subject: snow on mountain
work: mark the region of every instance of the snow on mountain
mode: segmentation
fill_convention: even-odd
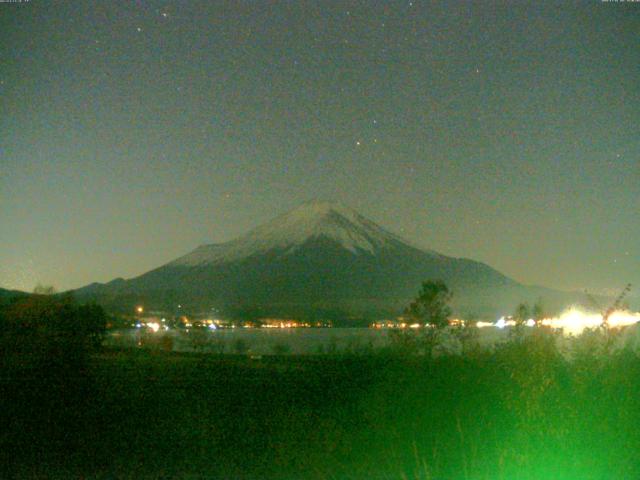
[[[406,242],[349,208],[339,204],[323,201],[312,201],[278,217],[269,222],[254,229],[242,237],[225,243],[200,246],[192,252],[171,262],[170,266],[188,266],[209,265],[229,262],[277,249],[290,254],[310,239],[322,237],[335,241],[344,248],[355,254],[367,253],[374,256],[381,249],[391,245]]]
[[[105,284],[93,284],[75,291],[76,297],[130,311],[137,304],[144,303],[160,310],[172,311],[178,304],[187,305],[196,312],[215,306],[224,310],[226,315],[244,318],[275,315],[284,318],[330,318],[341,321],[349,318],[385,318],[398,313],[416,293],[424,279],[442,279],[454,290],[454,310],[491,316],[511,311],[521,301],[533,302],[540,298],[549,309],[560,309],[569,304],[578,304],[579,297],[565,293],[521,285],[487,265],[468,259],[450,257],[414,246],[345,206],[313,200],[229,242],[202,246],[180,258],[128,280],[119,279]]]

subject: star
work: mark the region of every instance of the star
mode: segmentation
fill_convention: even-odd
[[[361,145],[361,142],[360,141],[356,141],[356,145],[359,146]]]
[[[161,13],[162,17],[166,18],[168,17],[168,13],[167,12],[163,12]]]
[[[142,28],[141,27],[137,27],[136,29],[138,32],[142,32]]]

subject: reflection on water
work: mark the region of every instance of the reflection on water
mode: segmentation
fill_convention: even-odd
[[[185,331],[177,330],[156,333],[141,329],[127,329],[111,331],[105,341],[106,346],[130,348],[137,347],[161,348],[184,352],[198,351],[216,353],[244,353],[262,355],[277,353],[282,354],[314,354],[348,352],[356,353],[382,347],[388,344],[388,332],[362,328],[314,328],[256,329],[221,329],[213,331],[206,329]]]
[[[308,355],[313,354],[352,353],[366,353],[389,345],[391,330],[383,329],[353,328],[314,328],[256,329],[222,329],[213,331],[208,329],[176,330],[154,332],[149,329],[126,329],[110,331],[105,341],[105,346],[124,348],[141,348],[160,349],[169,351],[259,355],[280,354]],[[511,330],[507,328],[482,328],[476,330],[477,340],[480,345],[489,346],[509,339]],[[636,326],[627,327],[618,340],[619,346],[627,346],[636,350],[640,349],[640,329]],[[566,347],[570,339],[560,336],[558,341],[563,342]],[[454,336],[449,335],[447,341],[456,343]]]

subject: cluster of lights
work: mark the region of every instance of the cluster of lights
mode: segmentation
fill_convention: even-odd
[[[262,328],[307,328],[311,327],[311,324],[303,322],[299,322],[292,320],[286,320],[284,321],[268,322],[261,325]]]
[[[603,325],[603,316],[596,313],[586,313],[574,308],[564,311],[559,317],[542,320],[542,324],[554,328],[561,328],[565,333],[577,335],[587,328],[596,328]],[[618,310],[610,314],[607,319],[607,323],[609,327],[614,328],[629,326],[640,322],[640,313]]]
[[[370,325],[371,328],[380,329],[404,329],[408,328],[413,329],[426,328],[430,328],[429,324],[412,323],[406,322],[384,321],[376,322]],[[454,326],[464,326],[464,321],[459,319],[453,319],[449,321],[449,325]]]
[[[161,330],[168,331],[169,327],[163,324],[161,324],[157,322],[136,322],[134,327],[139,329],[144,327],[148,328],[155,333]]]
[[[586,329],[597,328],[603,326],[603,315],[596,313],[582,311],[576,308],[570,308],[557,317],[541,319],[539,325],[561,330],[567,335],[578,335]],[[612,328],[629,326],[640,322],[640,313],[618,310],[608,315],[607,325]],[[397,321],[381,321],[371,324],[371,327],[376,329],[391,328],[398,328],[402,329],[409,328],[415,329],[430,327],[426,325]],[[516,326],[516,321],[511,317],[501,317],[496,322],[479,321],[474,324],[479,328],[493,327],[500,329]],[[453,319],[448,322],[452,326],[465,326],[465,321],[458,319]],[[527,327],[535,327],[537,323],[534,319],[529,319],[522,323]]]
[[[548,327],[562,330],[565,334],[578,335],[586,329],[597,328],[603,326],[603,315],[592,312],[585,312],[575,308],[570,308],[557,317],[541,319],[538,324]],[[607,319],[607,325],[612,328],[624,327],[640,322],[640,313],[618,310],[611,313]],[[430,325],[401,321],[383,321],[372,323],[371,327],[377,329],[388,328],[415,329],[428,327]],[[290,320],[267,320],[260,327],[265,328],[310,328],[312,324]],[[479,328],[493,327],[501,329],[516,326],[516,321],[511,317],[501,317],[495,322],[478,321],[474,324]],[[135,323],[136,329],[145,326],[154,332],[168,330],[163,317],[162,324],[155,321],[145,322],[139,322]],[[203,321],[203,325],[210,330],[216,330],[222,326],[220,320],[208,320]],[[452,319],[448,323],[453,326],[465,326],[465,321],[458,319]],[[180,318],[185,328],[190,328],[194,325],[184,316]],[[529,319],[523,323],[528,327],[534,327],[537,322],[533,319]],[[145,309],[141,306],[137,306],[135,312],[142,315]],[[248,323],[243,325],[244,328],[252,328],[254,325]],[[318,324],[315,326],[328,326]],[[232,324],[231,329],[236,327]]]
[[[567,310],[557,317],[547,318],[540,320],[541,325],[556,329],[561,329],[565,334],[574,335],[578,335],[586,329],[591,329],[603,326],[603,315],[596,313],[582,311],[576,308],[572,308]],[[607,320],[608,326],[613,328],[629,326],[640,322],[640,313],[619,310],[610,314]],[[516,322],[510,318],[501,317],[495,323],[489,322],[477,322],[477,326],[481,328],[486,327],[496,327],[502,329],[506,327],[516,326]],[[530,319],[523,323],[528,327],[532,327],[536,325],[535,320]]]

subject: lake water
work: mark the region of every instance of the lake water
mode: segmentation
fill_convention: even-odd
[[[106,346],[125,348],[153,348],[184,352],[223,353],[244,353],[252,355],[287,354],[302,355],[345,352],[362,353],[389,345],[391,330],[383,329],[353,328],[276,328],[270,329],[264,328],[238,329],[200,330],[175,330],[154,333],[140,329],[127,329],[110,331],[105,341]],[[478,340],[480,344],[486,346],[509,339],[509,328],[486,327],[478,330]],[[628,346],[640,352],[640,330],[637,326],[627,327],[616,343],[620,346]],[[459,343],[451,337],[446,343],[446,348],[453,352],[459,349]],[[568,347],[571,339],[560,339],[562,348]]]
[[[362,351],[368,348],[381,348],[389,343],[388,331],[363,328],[235,328],[237,329],[201,330],[171,330],[167,332],[150,333],[137,329],[116,330],[109,333],[104,345],[131,348],[136,347],[161,348],[184,352],[200,351],[218,353],[245,353],[259,355],[278,353],[298,354],[335,353],[349,351]]]
[[[367,328],[242,328],[211,330],[203,329],[159,331],[154,333],[148,329],[133,329],[111,330],[105,340],[105,346],[124,348],[144,348],[170,350],[180,352],[225,353],[244,353],[252,355],[286,354],[303,355],[342,353],[363,353],[389,345],[391,330]],[[489,346],[509,339],[509,328],[501,329],[492,327],[478,329],[478,340],[481,345]],[[626,346],[640,352],[640,329],[638,325],[625,328],[615,341],[618,347]],[[443,343],[445,349],[454,352],[459,351],[460,343],[450,334]],[[558,336],[559,347],[566,352],[570,349],[572,338]]]

